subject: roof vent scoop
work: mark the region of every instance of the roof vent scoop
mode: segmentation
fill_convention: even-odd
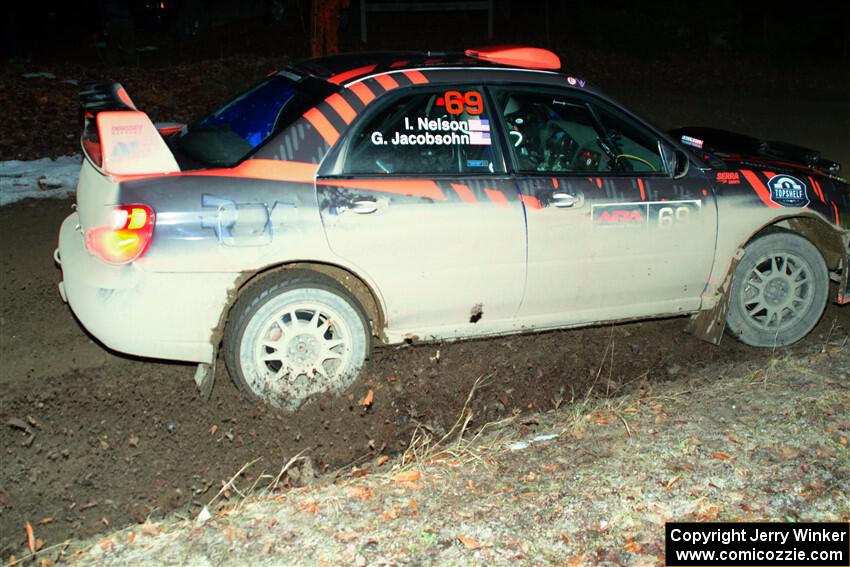
[[[473,49],[469,49],[464,52],[466,56],[494,63],[530,69],[537,69],[558,70],[561,66],[560,58],[555,53],[541,48],[507,45],[490,46]]]

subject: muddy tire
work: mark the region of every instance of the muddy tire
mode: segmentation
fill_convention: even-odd
[[[347,290],[334,280],[321,274],[304,270],[291,270],[263,280],[247,289],[233,307],[225,331],[223,343],[227,368],[232,378],[246,397],[255,401],[265,401],[285,411],[295,411],[312,395],[325,392],[340,394],[354,381],[371,348],[369,326],[363,308]]]
[[[727,314],[727,330],[741,342],[756,347],[770,347],[790,345],[805,337],[817,324],[825,309],[829,286],[828,271],[823,257],[814,245],[803,237],[788,232],[775,232],[756,239],[746,246],[744,255],[735,270]]]

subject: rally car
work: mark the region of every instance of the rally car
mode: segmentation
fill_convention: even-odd
[[[837,303],[849,303],[850,192],[836,164],[807,149],[704,128],[661,132],[575,76],[561,71],[559,56],[543,49],[511,46],[474,49],[461,53],[372,53],[312,59],[275,73],[192,125],[154,125],[118,84],[89,84],[80,92],[85,121],[82,145],[85,153],[74,212],[62,224],[56,257],[64,271],[60,291],[84,326],[108,347],[133,355],[198,362],[198,385],[209,386],[217,353],[222,349],[229,373],[247,396],[292,411],[317,392],[341,392],[353,381],[374,344],[460,339],[674,315],[690,315],[689,331],[716,344],[725,330],[743,342],[760,348],[787,345],[803,338],[817,323],[831,294]]]

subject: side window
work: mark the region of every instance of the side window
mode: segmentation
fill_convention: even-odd
[[[395,98],[357,127],[351,140],[343,169],[345,174],[383,175],[388,174],[482,174],[498,172],[502,170],[490,132],[490,118],[481,89],[457,87],[437,90],[419,91]]]
[[[494,90],[497,111],[508,136],[508,144],[518,171],[526,173],[599,173],[664,172],[657,142],[629,120],[605,109],[592,105],[586,100],[566,92],[524,88]]]

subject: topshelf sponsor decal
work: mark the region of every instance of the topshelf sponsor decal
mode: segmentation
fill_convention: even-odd
[[[773,177],[768,181],[767,185],[770,192],[770,197],[773,202],[783,207],[806,207],[810,203],[807,193],[805,184],[798,179],[789,175],[781,174]]]
[[[387,139],[381,131],[373,131],[371,135],[371,142],[375,145],[491,145],[490,123],[487,119],[448,120],[444,119],[432,119],[421,117],[413,119],[405,116],[404,121],[405,130],[392,132]]]

